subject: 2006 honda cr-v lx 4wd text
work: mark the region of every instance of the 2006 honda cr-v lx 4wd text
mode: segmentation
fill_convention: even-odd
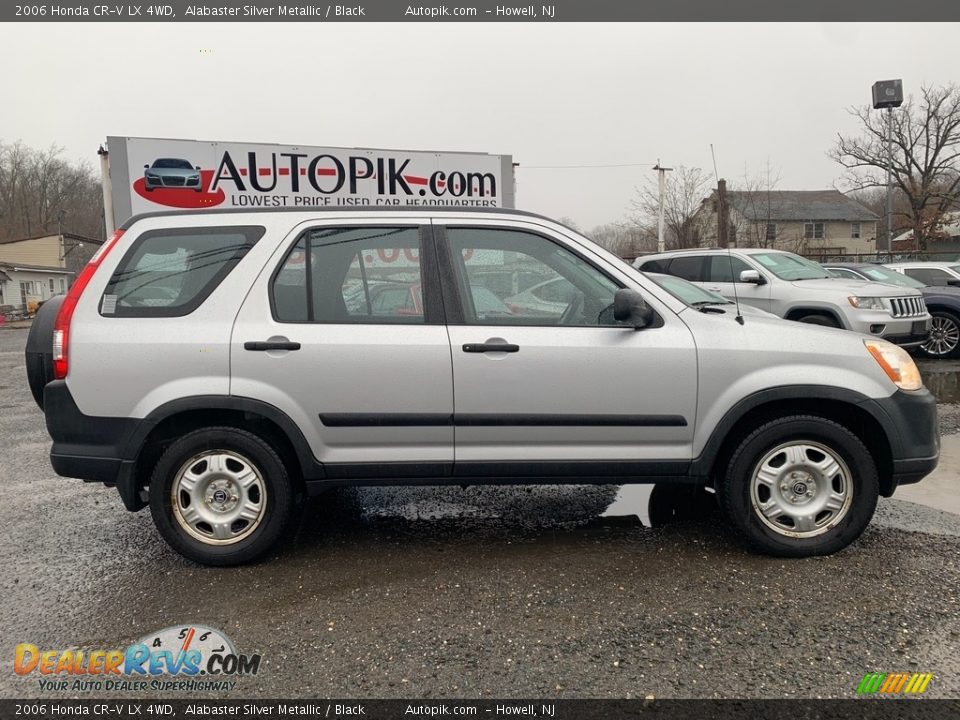
[[[763,553],[805,557],[838,551],[857,538],[871,519],[879,496],[925,477],[937,464],[939,445],[935,403],[907,352],[885,341],[851,332],[738,313],[735,306],[692,305],[565,226],[528,212],[422,208],[405,210],[215,211],[160,213],[133,217],[102,247],[65,296],[43,306],[26,344],[28,377],[53,439],[51,461],[57,474],[115,486],[128,510],[149,507],[161,535],[180,553],[204,564],[237,564],[263,554],[282,536],[300,497],[342,485],[528,483],[676,483],[713,489],[732,526]],[[477,301],[492,292],[502,299],[559,277],[576,289],[565,303],[529,315],[517,304]],[[417,289],[420,303],[371,301],[384,284]]]

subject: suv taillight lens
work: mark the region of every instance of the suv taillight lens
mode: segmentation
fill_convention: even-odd
[[[125,231],[121,229],[116,231],[110,239],[98,250],[76,278],[59,309],[54,325],[53,334],[53,369],[54,379],[62,379],[66,377],[68,370],[68,358],[70,325],[74,311],[84,289],[107,254],[112,249]]]

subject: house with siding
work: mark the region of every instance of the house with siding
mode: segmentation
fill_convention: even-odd
[[[0,241],[0,306],[10,306],[19,312],[33,312],[39,303],[55,295],[65,293],[76,275],[102,245],[102,240],[69,233],[58,234]]]
[[[763,191],[731,191],[726,193],[728,220],[728,244],[733,247],[771,247],[801,253],[828,253],[843,254],[875,252],[880,216],[837,190],[791,191]],[[695,216],[699,244],[703,246],[718,246],[719,195],[715,191],[703,201]]]

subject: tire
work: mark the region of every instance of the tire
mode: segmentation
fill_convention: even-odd
[[[942,310],[931,311],[932,323],[930,339],[919,348],[923,355],[931,358],[954,359],[960,356],[960,317],[948,311]]]
[[[64,295],[57,295],[45,302],[39,309],[31,325],[25,348],[25,365],[29,388],[36,403],[40,409],[44,410],[44,387],[54,379],[53,360],[53,327],[60,307],[64,299]]]
[[[797,321],[810,324],[838,328],[842,326],[831,316],[822,314],[811,314],[796,318]]]
[[[754,549],[777,557],[805,557],[831,554],[844,548],[859,537],[872,518],[880,494],[877,470],[869,451],[851,431],[835,422],[814,416],[788,416],[765,424],[748,435],[731,456],[718,492],[721,505],[729,521]]]
[[[212,427],[193,431],[171,444],[161,456],[153,472],[149,489],[151,514],[158,530],[171,547],[186,558],[205,565],[228,566],[250,562],[270,550],[280,538],[294,509],[294,492],[286,467],[274,449],[259,437],[246,431],[228,427]]]

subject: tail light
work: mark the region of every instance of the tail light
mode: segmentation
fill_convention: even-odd
[[[70,325],[75,308],[85,288],[106,256],[115,245],[125,231],[121,229],[116,231],[110,239],[102,245],[76,278],[59,309],[54,325],[53,334],[53,373],[55,379],[64,379],[68,373]]]

